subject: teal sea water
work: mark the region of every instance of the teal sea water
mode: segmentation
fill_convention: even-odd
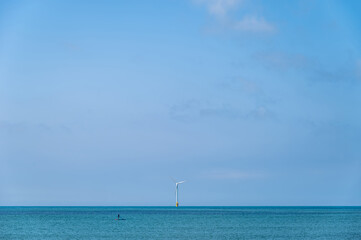
[[[222,239],[321,239],[361,239],[361,207],[182,207],[178,208],[172,207],[0,207],[0,240],[13,239],[29,239],[33,240],[46,239],[62,240],[77,239],[130,239]],[[118,214],[126,220],[115,221]]]

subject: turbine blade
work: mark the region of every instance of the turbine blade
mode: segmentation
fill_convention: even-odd
[[[175,179],[171,177],[169,178],[175,183],[177,183]]]
[[[185,182],[187,181],[179,181],[181,182],[177,182],[176,184],[180,184]]]

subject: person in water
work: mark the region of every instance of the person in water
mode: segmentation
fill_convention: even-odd
[[[120,215],[118,213],[118,221],[120,219]]]

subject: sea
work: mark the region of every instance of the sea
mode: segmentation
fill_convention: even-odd
[[[75,239],[79,240],[126,239],[130,240],[145,239],[163,240],[186,239],[202,240],[217,239],[274,239],[287,240],[291,239],[300,240],[311,239],[328,240],[333,239],[338,240],[349,239],[361,240],[361,207],[177,207],[46,207],[0,207],[0,240],[12,239],[19,240],[23,239],[32,240],[48,239],[55,240],[68,240]]]

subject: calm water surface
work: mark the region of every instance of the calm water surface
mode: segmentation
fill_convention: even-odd
[[[0,207],[0,240],[13,239],[53,239],[57,240],[82,239],[161,239],[286,239],[361,239],[361,207],[181,207],[177,209],[173,207]],[[126,221],[116,221],[117,213]]]

